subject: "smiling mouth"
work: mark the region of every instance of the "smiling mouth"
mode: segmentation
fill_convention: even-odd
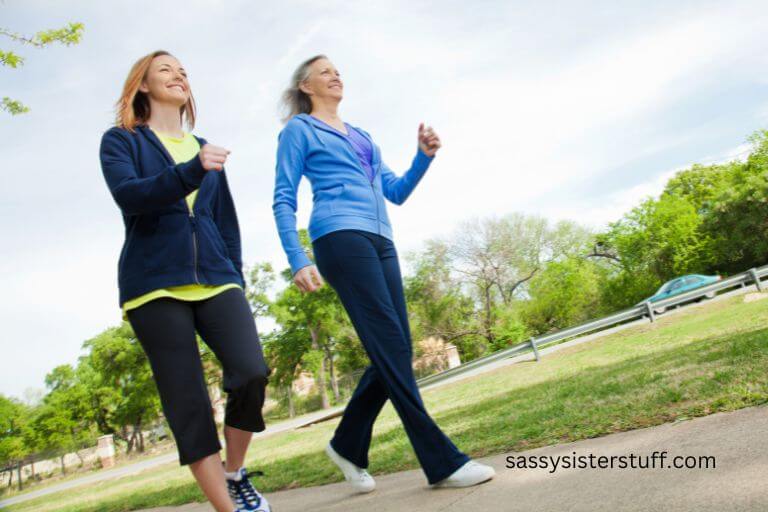
[[[173,84],[173,85],[168,86],[168,88],[178,88],[180,91],[185,92],[185,88],[181,85],[177,84]]]

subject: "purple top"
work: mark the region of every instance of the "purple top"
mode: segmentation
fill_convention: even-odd
[[[372,157],[373,149],[369,140],[357,130],[348,124],[345,123],[348,133],[347,138],[353,147],[360,161],[368,176],[370,181],[373,181],[374,171],[372,167]]]
[[[349,134],[345,134],[339,130],[316,117],[311,116],[331,128],[349,141],[358,157],[361,165],[368,175],[369,181],[373,182],[374,172],[372,165],[372,159],[373,149],[370,141],[362,134],[357,130],[345,122],[344,124]]]

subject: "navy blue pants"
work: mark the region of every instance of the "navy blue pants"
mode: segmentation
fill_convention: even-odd
[[[392,401],[429,483],[433,484],[447,477],[469,460],[438,427],[426,411],[417,386],[412,366],[412,346],[397,252],[392,241],[377,234],[355,230],[340,230],[325,235],[312,242],[317,266],[322,276],[337,292],[371,361],[361,378],[331,441],[333,448],[342,456],[362,468],[368,467],[368,453],[375,419],[388,398]]]

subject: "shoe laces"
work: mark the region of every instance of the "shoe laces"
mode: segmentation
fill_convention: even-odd
[[[236,480],[226,479],[230,496],[237,506],[241,509],[244,505],[248,509],[253,508],[257,508],[261,505],[262,497],[249,480],[250,476],[264,476],[263,472],[257,470],[249,471],[249,472],[242,468],[240,481]]]

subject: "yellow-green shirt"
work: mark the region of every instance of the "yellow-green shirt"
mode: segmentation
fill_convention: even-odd
[[[122,309],[123,313],[123,319],[127,320],[126,311],[136,308],[152,300],[162,297],[171,297],[179,300],[194,301],[207,299],[231,288],[240,288],[239,284],[231,283],[223,285],[214,285],[192,284],[177,286],[155,290],[125,302]],[[163,144],[176,164],[185,162],[197,157],[200,147],[196,138],[187,132],[180,139],[152,130]],[[196,190],[187,195],[186,199],[189,209],[192,209],[197,194]]]

